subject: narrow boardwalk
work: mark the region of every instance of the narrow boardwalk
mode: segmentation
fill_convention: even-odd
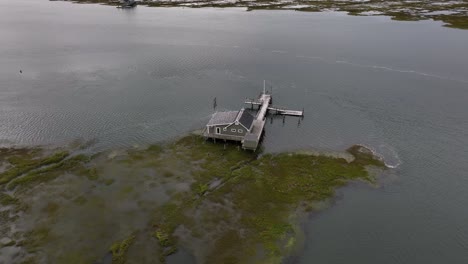
[[[304,113],[303,111],[294,110],[290,110],[274,107],[268,107],[268,111],[269,110],[275,113],[275,114],[282,115],[297,116],[301,117],[305,114]]]
[[[282,115],[296,116],[303,117],[304,111],[293,110],[283,109],[285,108],[271,106],[272,96],[266,93],[264,88],[264,90],[257,100],[246,99],[245,104],[250,104],[253,109],[254,104],[260,108],[253,123],[252,128],[245,136],[242,142],[244,149],[250,149],[255,150],[258,146],[265,124],[266,115],[271,111],[271,113]]]
[[[268,111],[269,106],[271,101],[271,95],[263,93],[257,101],[257,105],[261,104],[260,110],[258,112],[252,126],[251,131],[246,134],[242,143],[244,149],[251,149],[255,150],[258,146],[265,124],[265,117]]]

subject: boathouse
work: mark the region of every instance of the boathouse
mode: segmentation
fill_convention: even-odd
[[[238,141],[242,143],[242,149],[256,150],[260,142],[265,125],[266,117],[269,111],[277,115],[290,116],[297,116],[303,118],[304,114],[304,111],[288,110],[283,108],[271,106],[272,96],[266,92],[264,81],[264,88],[258,99],[247,99],[244,103],[250,105],[252,110],[257,106],[257,113],[255,117],[246,110],[219,112],[214,113],[203,132],[203,136],[206,138],[216,139]]]
[[[235,111],[217,112],[212,115],[212,117],[206,126],[205,133],[205,137],[216,139],[231,140],[238,141],[242,141],[247,133],[251,130],[254,118],[254,116],[244,109],[239,110],[241,111]]]

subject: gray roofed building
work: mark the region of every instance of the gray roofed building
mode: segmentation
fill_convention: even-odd
[[[241,116],[239,117],[238,118],[238,122],[240,123],[246,128],[250,130],[251,127],[254,119],[254,116],[252,115],[248,112],[243,109],[241,111],[242,113],[238,114]]]
[[[230,124],[236,121],[237,116],[239,112],[240,111],[227,111],[225,112],[217,112],[212,115],[212,117],[208,123],[207,126],[220,125],[226,124]]]
[[[253,123],[254,117],[247,111],[242,109],[239,111],[234,111],[218,112],[213,114],[205,129],[204,136],[208,138],[220,139],[227,140],[242,141],[244,137],[251,129]]]
[[[241,111],[235,111],[217,112],[212,115],[212,117],[208,123],[207,126],[223,125],[240,124],[239,123],[243,126],[248,130],[250,130],[250,128],[255,117],[248,112],[243,109],[239,110]]]
[[[256,150],[260,142],[265,126],[266,116],[269,110],[273,111],[277,114],[303,117],[304,113],[303,111],[288,110],[283,108],[270,106],[272,98],[270,94],[267,94],[264,86],[264,91],[260,94],[259,98],[255,100],[248,99],[244,102],[251,105],[252,110],[254,105],[259,107],[255,117],[247,110],[219,112],[213,114],[210,120],[207,124],[203,132],[203,136],[208,139],[228,141],[226,140],[241,142],[244,149]],[[216,97],[214,103],[214,107],[216,107]]]

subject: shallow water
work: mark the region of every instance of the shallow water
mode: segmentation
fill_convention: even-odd
[[[396,168],[382,180],[382,188],[355,186],[341,190],[336,205],[311,218],[307,226],[308,236],[304,252],[297,258],[300,263],[466,263],[468,259],[467,163],[468,157],[468,114],[465,107],[468,97],[468,36],[465,31],[443,28],[436,22],[396,22],[384,17],[350,17],[340,13],[306,13],[283,11],[246,12],[240,9],[189,9],[137,7],[133,10],[119,10],[113,7],[30,0],[10,1],[0,0],[0,145],[63,145],[74,141],[89,142],[87,151],[118,149],[168,140],[203,126],[212,112],[212,98],[217,97],[218,109],[239,109],[244,98],[258,95],[264,78],[273,88],[274,103],[305,110],[306,117],[299,125],[296,118],[276,119],[267,125],[264,146],[267,151],[308,148],[337,152],[357,143],[369,146]],[[135,216],[135,225],[140,224],[145,215]]]

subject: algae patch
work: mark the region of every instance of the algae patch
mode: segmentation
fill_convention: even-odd
[[[126,254],[128,250],[128,249],[135,239],[135,235],[132,234],[131,236],[119,242],[114,243],[111,247],[110,250],[112,253],[112,263],[115,264],[124,264],[126,261]]]
[[[281,263],[286,256],[293,254],[302,234],[300,226],[303,213],[314,208],[314,204],[332,198],[336,188],[344,185],[351,180],[374,181],[365,167],[372,166],[384,169],[384,163],[369,150],[361,146],[354,146],[347,150],[352,159],[308,154],[304,152],[263,154],[240,150],[236,144],[215,144],[198,136],[191,135],[163,145],[154,145],[144,149],[121,150],[119,155],[100,153],[93,155],[74,155],[72,149],[68,152],[36,150],[2,151],[0,156],[6,165],[2,174],[6,180],[1,184],[0,200],[7,213],[1,218],[0,229],[4,235],[14,238],[16,245],[23,249],[12,262],[31,261],[38,263],[91,263],[101,260],[110,250],[113,263],[144,263],[150,260],[164,263],[167,257],[181,248],[192,253],[198,263]]]

